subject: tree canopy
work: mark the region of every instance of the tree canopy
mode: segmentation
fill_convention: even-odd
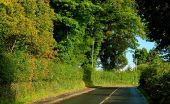
[[[100,6],[93,3],[89,0],[88,1],[70,0],[61,0],[63,1],[56,0],[52,0],[51,5],[53,8],[55,12],[54,27],[54,37],[57,43],[58,43],[57,47],[56,47],[59,53],[59,57],[63,62],[81,65],[85,63],[90,63],[92,59],[91,58],[91,52],[93,43],[95,44],[94,48],[94,60],[96,60],[101,42],[102,40],[102,32],[101,28],[102,26],[98,19],[99,13],[103,10]]]
[[[1,45],[0,50],[8,53],[12,53],[18,51],[22,51],[27,53],[31,55],[35,55],[39,56],[48,57],[53,54],[53,50],[52,49],[55,42],[52,36],[53,24],[52,20],[53,18],[54,13],[52,9],[50,8],[49,4],[45,2],[42,0],[22,0],[24,1],[17,0],[13,0],[9,1],[5,0],[1,0],[0,3],[0,47]]]
[[[161,59],[157,51],[155,50],[157,49],[153,49],[148,52],[147,53],[147,49],[145,48],[141,48],[143,49],[136,49],[133,55],[134,63],[137,63],[137,65],[144,64],[149,64],[161,62]]]
[[[147,25],[149,30],[148,31],[148,35],[149,39],[156,42],[158,46],[159,49],[163,49],[169,46],[170,44],[170,18],[170,4],[169,0],[136,0],[138,4],[138,9],[141,16]]]
[[[133,55],[134,60],[135,61],[133,62],[138,64],[136,65],[145,64],[149,61],[147,60],[148,58],[148,53],[146,48],[141,48],[143,49],[136,49]]]
[[[144,25],[141,20],[137,13],[135,0],[73,0],[25,0],[22,1],[18,0],[12,1],[0,0],[0,40],[1,52],[14,53],[18,51],[37,57],[46,57],[56,59],[58,62],[71,64],[79,67],[86,64],[92,64],[96,65],[98,59],[100,59],[104,69],[122,68],[127,64],[127,60],[125,56],[125,50],[128,48],[136,48],[137,44],[136,36],[144,37],[145,34],[144,29]]]
[[[100,57],[103,68],[107,70],[111,70],[114,68],[122,68],[127,64],[127,60],[125,56],[125,50],[128,48],[132,48],[132,49],[136,48],[138,44],[137,43],[136,36],[139,36],[144,37],[144,26],[140,18],[137,14],[136,7],[136,3],[132,0],[110,0],[101,3],[101,4],[105,11],[105,13],[102,17],[101,15],[102,22],[104,23],[103,33],[104,37],[104,40],[103,40],[100,52]]]
[[[74,63],[79,65],[83,65],[85,63],[91,64],[93,60],[95,66],[98,58],[100,58],[102,64],[104,69],[122,68],[127,64],[127,60],[125,56],[125,51],[128,47],[132,48],[136,48],[137,44],[136,36],[144,37],[144,26],[140,18],[137,14],[135,1],[131,0],[109,0],[103,1],[97,0],[99,1],[85,0],[82,1],[78,0],[52,0],[50,4],[53,8],[55,12],[54,27],[54,37],[57,43],[58,43],[57,48],[59,55],[60,59],[64,62],[69,63]]]

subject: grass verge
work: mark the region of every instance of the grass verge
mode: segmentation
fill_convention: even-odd
[[[140,75],[139,71],[94,71],[92,75],[92,78],[94,85],[99,86],[138,86],[139,77]]]

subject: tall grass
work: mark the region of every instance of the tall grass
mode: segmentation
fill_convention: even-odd
[[[94,85],[99,86],[137,86],[138,84],[140,73],[140,72],[136,70],[137,71],[94,71],[92,75],[92,78]]]
[[[76,66],[66,64],[57,62],[56,63],[54,59],[40,58],[31,56],[22,52],[18,52],[14,54],[6,54],[2,55],[2,57],[0,61],[1,70],[0,71],[1,74],[0,79],[0,103],[5,104],[20,104],[31,102],[45,97],[54,96],[58,94],[65,93],[65,92],[76,91],[85,88],[85,86],[89,86],[93,85],[98,86],[137,86],[138,84],[139,75],[139,71],[109,71],[111,72],[103,71],[94,71],[89,65],[85,66],[84,70],[79,68]]]
[[[2,73],[1,77],[0,78],[0,104],[12,104],[25,103],[40,99],[41,98],[52,96],[66,92],[74,91],[79,90],[86,87],[85,86],[85,85],[82,79],[83,79],[83,71],[76,66],[69,65],[65,64],[57,63],[52,59],[41,58],[33,57],[25,54],[19,53],[14,54],[7,54],[3,56],[4,58],[0,62],[1,69],[0,73]],[[8,73],[9,69],[10,69],[12,73]],[[7,62],[11,62],[10,64]]]

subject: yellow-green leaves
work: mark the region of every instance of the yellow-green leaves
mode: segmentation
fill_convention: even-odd
[[[26,49],[22,48],[23,49],[30,54],[38,55],[42,55],[46,57],[47,57],[50,52],[47,51],[52,51],[52,47],[54,46],[55,41],[54,41],[52,33],[53,29],[53,22],[52,20],[54,16],[53,10],[50,8],[49,4],[44,2],[44,0],[22,0],[24,1],[16,0],[1,0],[0,3],[0,16],[1,14],[0,21],[0,28],[1,26],[0,35],[0,39],[4,41],[2,43],[5,48],[12,49],[13,46],[13,50],[18,51],[16,50],[22,51],[24,51],[19,48],[21,44],[25,44],[25,45],[21,47],[26,47],[24,48]],[[10,46],[6,44],[13,40],[9,40],[12,39],[16,41],[16,43],[9,43],[12,44],[11,47],[7,47]],[[11,37],[15,37],[16,38],[11,38]]]

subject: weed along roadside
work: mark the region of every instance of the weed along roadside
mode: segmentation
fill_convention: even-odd
[[[138,84],[140,76],[140,71],[136,70],[132,71],[128,70],[126,71],[94,71],[92,75],[92,80],[94,85],[99,86],[116,86],[114,87],[119,86],[117,87],[121,86],[119,87],[123,86],[121,87],[126,86],[138,86]]]
[[[134,85],[134,82],[133,77],[130,76],[134,75],[134,72],[132,71],[116,72],[111,71],[109,72],[96,71],[93,71],[91,77],[91,79],[89,83],[88,82],[88,86],[90,88],[86,88],[82,90],[72,91],[71,92],[71,88],[69,93],[66,92],[62,94],[60,94],[57,96],[46,97],[46,98],[38,100],[39,101],[34,101],[33,104],[46,104],[44,103],[50,104],[57,103],[64,100],[69,99],[69,98],[81,95],[85,93],[87,93],[96,89],[97,88],[101,88],[99,87],[105,86],[106,88],[118,86],[116,87],[129,87],[136,86],[139,84]],[[126,78],[122,78],[121,75],[126,76]],[[137,78],[135,83],[138,83],[139,78],[138,80]],[[139,72],[138,72],[135,74],[139,76]],[[126,81],[130,80],[129,81],[129,82]],[[91,82],[93,82],[93,85],[92,83]],[[85,83],[87,83],[86,81]],[[89,84],[90,83],[91,83],[92,84]],[[90,85],[91,85],[90,87],[89,85]],[[83,78],[84,80],[84,77]],[[128,78],[130,79],[127,79]],[[95,85],[97,86],[94,86]]]
[[[70,92],[78,91],[82,89],[86,88],[84,83],[82,79],[83,79],[83,72],[79,69],[76,70],[74,67],[65,65],[64,66],[62,65],[56,64],[51,62],[50,66],[49,64],[50,70],[48,73],[51,77],[48,79],[39,79],[30,81],[25,79],[25,82],[23,78],[21,83],[21,80],[16,82],[11,82],[10,87],[7,87],[7,85],[1,86],[1,91],[2,96],[6,96],[8,98],[4,98],[2,97],[3,100],[0,100],[2,104],[18,103],[24,103],[34,101],[43,98],[51,96],[55,96],[57,93],[57,95]],[[15,94],[14,97],[14,101],[10,100],[13,94]],[[40,78],[43,73],[40,75],[35,75],[36,78]],[[8,97],[4,94],[10,94]],[[33,73],[41,73],[36,71],[36,72]],[[30,74],[29,78],[31,76]],[[22,77],[25,78],[25,76]],[[57,71],[56,69],[57,66]],[[5,91],[10,91],[8,92]],[[11,89],[8,89],[9,88]]]

